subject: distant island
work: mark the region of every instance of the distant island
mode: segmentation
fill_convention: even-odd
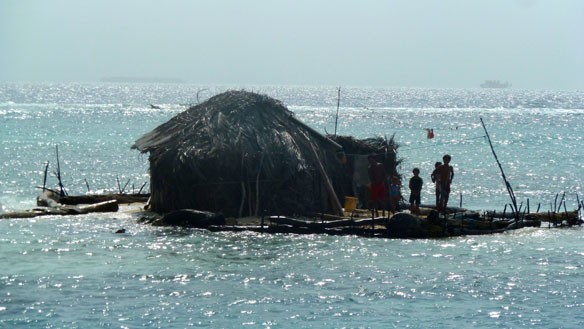
[[[482,88],[507,88],[511,87],[511,84],[507,82],[502,82],[498,80],[486,80],[479,86]]]
[[[100,79],[100,82],[121,83],[184,83],[184,81],[180,79],[176,78],[172,78],[150,77],[107,77]]]

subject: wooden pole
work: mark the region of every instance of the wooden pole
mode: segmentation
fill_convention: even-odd
[[[144,188],[147,183],[148,182],[144,182],[142,186],[140,188],[138,192],[139,195],[141,193],[143,188]]]
[[[255,213],[256,218],[258,215],[261,204],[260,203],[260,175],[261,175],[264,158],[264,152],[262,152],[260,160],[260,163],[256,178],[256,196]]]
[[[519,220],[519,215],[516,198],[513,190],[505,175],[505,174],[496,154],[489,135],[485,125],[482,118],[480,118],[481,123],[483,127],[492,152],[494,156],[500,170],[503,179],[510,197],[512,202],[511,206],[516,222]]]
[[[309,141],[308,143],[312,151],[317,163],[317,168],[322,178],[327,196],[331,204],[332,208],[333,214],[341,216],[343,215],[342,207],[337,197],[331,182],[324,168],[316,150],[313,144]]]
[[[60,189],[60,196],[64,196],[66,195],[64,186],[62,183],[60,168],[60,163],[59,156],[58,145],[56,145],[56,149],[57,165],[57,170],[56,175],[58,180],[58,184]]]
[[[126,188],[128,185],[130,181],[130,179],[128,179],[128,180],[125,184],[121,191],[120,190],[120,194],[123,194],[125,192]]]
[[[46,188],[47,174],[49,165],[49,161],[46,161],[45,165],[43,181],[43,192],[44,192]]]
[[[241,218],[243,215],[243,211],[245,204],[245,200],[247,197],[246,189],[244,179],[244,156],[242,153],[241,158],[241,184],[240,182],[241,188],[241,197],[239,211],[237,216]]]
[[[564,192],[560,200],[560,204],[559,202],[557,210],[556,212],[560,212],[561,210],[562,203],[565,203],[565,192]]]
[[[338,94],[337,105],[337,109],[335,119],[335,123],[334,136],[338,135],[337,134],[337,128],[339,112],[340,104],[340,97],[341,87],[339,87],[337,88]]]

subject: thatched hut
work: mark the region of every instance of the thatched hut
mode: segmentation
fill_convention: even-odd
[[[281,214],[306,214],[314,212],[341,213],[341,205],[329,178],[343,171],[338,155],[342,147],[301,122],[280,102],[265,95],[244,91],[227,91],[188,109],[136,140],[132,147],[143,153],[149,152],[151,183],[151,209],[163,213],[181,209],[195,209],[220,212],[227,216],[239,217],[260,214],[264,211]]]

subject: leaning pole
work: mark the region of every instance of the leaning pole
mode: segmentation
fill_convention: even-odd
[[[500,162],[496,154],[491,141],[489,134],[481,116],[480,120],[484,130],[492,152],[497,163],[508,192],[511,199],[511,206],[514,216],[516,222],[519,221],[519,213],[516,198],[513,190],[510,184],[507,179]]]

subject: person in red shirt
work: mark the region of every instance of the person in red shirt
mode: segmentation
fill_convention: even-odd
[[[369,155],[368,158],[369,163],[368,172],[370,181],[371,191],[371,199],[372,207],[375,211],[377,217],[378,215],[378,209],[380,208],[384,209],[384,205],[387,199],[387,188],[386,184],[387,176],[385,169],[382,163],[379,163],[376,159],[374,155]]]

